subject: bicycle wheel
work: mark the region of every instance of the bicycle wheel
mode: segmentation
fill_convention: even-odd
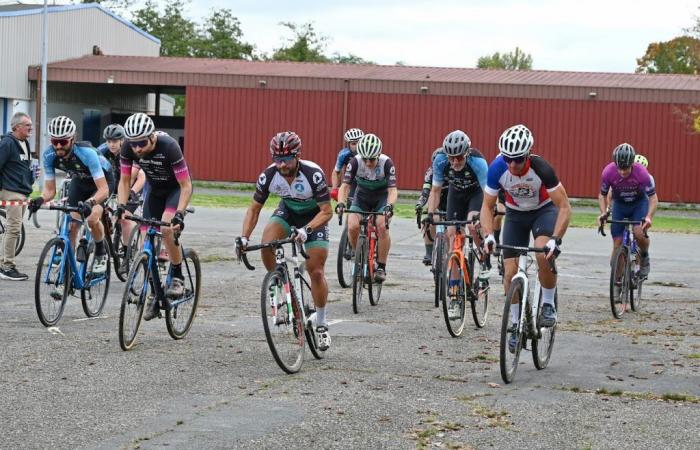
[[[639,277],[636,273],[632,275],[636,281],[636,290],[633,285],[630,292],[630,304],[633,311],[637,312],[641,310],[642,300],[642,288],[644,279]]]
[[[453,337],[459,337],[463,332],[466,320],[466,311],[467,293],[465,275],[460,265],[460,257],[455,253],[451,253],[448,259],[443,276],[444,290],[445,294],[442,304],[443,315],[446,323],[449,334]],[[456,268],[457,274],[457,284],[454,283],[453,276],[454,268]]]
[[[443,269],[445,260],[444,255],[446,244],[446,236],[442,233],[437,233],[434,243],[434,249],[432,259],[432,268],[435,288],[434,291],[434,305],[436,308],[440,306],[440,301],[444,298],[443,285]]]
[[[376,306],[379,302],[381,295],[383,283],[375,282],[373,278],[373,270],[371,273],[368,269],[367,274],[368,295],[371,306]],[[373,263],[376,268],[376,263],[378,259],[378,243],[379,242],[375,241]]]
[[[39,260],[35,277],[35,305],[40,322],[47,327],[55,325],[61,319],[72,284],[72,274],[70,264],[64,257],[65,242],[59,238],[53,238],[47,242],[42,251]]]
[[[615,252],[612,260],[613,262],[611,269],[610,284],[610,303],[613,315],[617,319],[621,319],[626,310],[629,298],[629,288],[628,263],[628,259],[627,250],[624,246],[620,246]]]
[[[182,299],[171,300],[171,307],[166,310],[166,326],[171,337],[176,340],[184,338],[188,333],[196,314],[200,294],[201,280],[201,266],[197,253],[192,249],[188,248],[183,250],[184,257],[182,267],[185,280],[185,291]]]
[[[541,288],[538,297],[539,304],[538,313],[538,317],[536,322],[538,325],[538,329],[536,330],[537,338],[532,340],[532,354],[535,367],[539,370],[543,369],[547,366],[550,359],[554,343],[557,324],[555,323],[554,327],[543,327],[539,326],[542,315],[542,291]],[[558,294],[556,289],[555,291],[554,299],[555,309],[558,309]]]
[[[282,370],[289,374],[298,372],[303,363],[305,347],[304,336],[304,326],[301,312],[296,301],[292,300],[290,305],[285,294],[284,275],[279,269],[267,273],[264,279],[261,292],[261,308],[263,324],[267,342],[274,359]]]
[[[502,319],[500,342],[500,370],[502,378],[505,383],[510,383],[513,381],[517,368],[521,351],[524,345],[525,339],[523,330],[517,329],[518,325],[513,326],[511,322],[511,304],[514,300],[519,306],[520,315],[523,315],[523,298],[525,294],[523,281],[517,277],[511,283],[509,291],[506,297]],[[517,337],[515,344],[514,353],[509,350],[509,341],[511,333],[515,333]]]
[[[367,244],[367,238],[364,236],[359,236],[356,247],[355,256],[355,262],[353,270],[353,312],[357,315],[364,306],[363,297],[363,291],[366,289],[365,284],[365,278],[370,276],[369,275],[367,268],[366,256],[368,251]]]
[[[15,247],[15,256],[18,256],[22,250],[24,246],[26,235],[24,224],[22,222],[20,230],[20,234],[17,240]],[[0,209],[0,234],[7,233],[6,213],[6,209]],[[2,238],[0,238],[0,242],[2,242]]]
[[[467,293],[470,304],[473,319],[476,327],[481,328],[484,326],[488,315],[489,301],[489,295],[490,287],[489,280],[480,278],[482,267],[478,261],[473,250],[469,250],[467,265],[468,263],[469,278],[471,283],[470,288]]]
[[[104,243],[107,254],[107,267],[104,274],[93,274],[91,271],[95,258],[94,241],[88,246],[88,250],[85,280],[86,289],[81,289],[81,301],[83,310],[87,317],[96,317],[101,313],[105,305],[109,290],[111,275],[111,266],[110,249],[106,238]]]
[[[348,288],[351,287],[352,281],[352,270],[354,263],[352,256],[352,248],[348,236],[347,225],[343,229],[339,243],[337,259],[337,271],[339,284],[344,288]]]
[[[317,337],[315,332],[315,328],[312,322],[311,315],[316,312],[313,306],[313,299],[310,287],[310,279],[305,267],[303,262],[298,269],[301,277],[300,284],[300,294],[302,297],[301,302],[305,309],[304,313],[307,320],[305,328],[306,339],[310,350],[315,359],[323,359],[325,355],[325,352],[318,349]],[[350,270],[347,274],[351,274]]]
[[[138,255],[142,245],[143,241],[143,234],[141,231],[139,226],[135,226],[130,233],[130,235],[127,241],[124,260],[120,263],[128,270],[133,264],[134,258]],[[128,271],[127,274],[128,277]]]
[[[148,254],[143,252],[137,256],[130,269],[124,289],[120,311],[119,328],[119,340],[122,350],[127,351],[133,348],[140,326],[146,302],[148,298],[154,295],[148,262]]]
[[[128,262],[126,255],[127,248],[122,243],[122,228],[118,221],[116,222],[113,228],[113,235],[110,241],[110,251],[113,258],[113,265],[115,274],[120,281],[126,281],[128,274]]]

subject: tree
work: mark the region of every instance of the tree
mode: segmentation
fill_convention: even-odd
[[[230,59],[256,59],[254,55],[254,45],[247,43],[242,40],[243,34],[241,29],[239,20],[235,17],[230,9],[222,9],[220,10],[213,10],[202,26],[200,26],[198,33],[198,41],[194,50],[194,56],[201,57],[208,57]]]
[[[138,27],[161,40],[161,47],[160,52],[161,56],[193,56],[195,52],[195,47],[199,40],[195,22],[184,17],[185,0],[172,0],[167,3],[162,14],[158,10],[153,0],[146,0],[144,7],[134,12],[132,22]]]
[[[480,57],[477,63],[477,68],[490,69],[521,70],[532,70],[532,57],[530,54],[526,54],[517,46],[514,51],[503,54],[497,52],[492,55]]]
[[[331,59],[332,63],[345,64],[377,64],[374,62],[365,60],[358,56],[351,53],[346,55],[342,55],[336,52]]]
[[[281,61],[330,62],[330,58],[324,55],[325,45],[328,38],[324,36],[319,36],[315,31],[312,23],[307,23],[300,25],[290,22],[281,22],[280,25],[287,28],[293,33],[293,37],[287,40],[289,45],[285,47],[281,47],[275,50],[271,58],[272,60]]]
[[[637,59],[637,67],[636,72],[641,73],[662,73],[695,74],[700,73],[700,39],[689,36],[681,36],[665,42],[658,42],[649,44],[645,55],[641,58]]]

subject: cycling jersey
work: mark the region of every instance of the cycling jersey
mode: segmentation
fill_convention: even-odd
[[[291,213],[304,215],[312,213],[316,214],[320,211],[318,204],[331,201],[324,172],[318,165],[310,161],[299,159],[298,168],[294,179],[290,184],[279,172],[275,164],[271,164],[259,175],[253,200],[263,205],[271,192],[282,198],[281,202]]]
[[[105,177],[105,174],[111,171],[111,166],[109,162],[92,147],[74,145],[66,158],[57,157],[54,147],[50,146],[44,151],[43,155],[45,180],[55,180],[55,168],[65,172],[75,179],[88,179],[97,180]]]
[[[622,177],[618,171],[614,162],[610,162],[604,169],[602,173],[601,189],[600,192],[605,197],[612,188],[612,200],[628,203],[636,202],[642,198],[655,195],[655,189],[649,173],[641,164],[633,163],[630,174],[626,177]]]
[[[179,182],[190,177],[188,167],[181,150],[176,140],[166,134],[156,133],[156,140],[155,149],[140,158],[132,150],[128,141],[125,141],[120,154],[121,175],[131,175],[132,167],[136,161],[144,172],[151,189],[157,191],[168,191],[179,188]]]
[[[351,151],[347,146],[339,151],[335,167],[335,172],[341,172],[342,168],[346,166],[350,159],[357,155]]]
[[[497,197],[499,189],[503,189],[505,194],[505,204],[508,208],[519,211],[530,211],[537,210],[552,202],[549,193],[561,185],[552,166],[544,159],[536,155],[531,155],[526,162],[522,175],[514,175],[508,170],[508,166],[500,153],[490,165],[488,169],[486,193]]]
[[[358,155],[351,159],[346,168],[344,176],[343,183],[350,184],[354,181],[357,181],[358,191],[385,191],[389,188],[396,187],[396,176],[394,162],[386,155],[383,154],[379,156],[376,166],[371,169],[367,167],[360,156]]]
[[[486,181],[488,169],[488,165],[483,155],[476,149],[470,149],[470,153],[463,168],[458,171],[453,169],[450,164],[446,153],[438,153],[433,161],[433,176],[432,185],[439,187],[444,185],[445,181],[454,189],[468,195],[475,194],[482,191],[482,187],[486,185]]]

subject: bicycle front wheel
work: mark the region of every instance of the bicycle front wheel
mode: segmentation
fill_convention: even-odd
[[[126,268],[127,272],[131,267],[134,260],[139,254],[142,244],[143,238],[143,234],[141,231],[139,226],[135,226],[132,230],[126,244],[125,254],[124,258],[121,262],[122,266]]]
[[[81,300],[84,313],[88,317],[96,317],[101,313],[105,305],[109,291],[111,270],[111,262],[109,249],[106,239],[104,243],[107,254],[107,264],[106,271],[101,274],[96,274],[91,271],[94,263],[95,255],[94,242],[90,243],[88,248],[87,269],[85,277],[85,284],[86,288],[81,290]]]
[[[644,279],[640,277],[636,274],[631,276],[634,277],[636,285],[631,287],[630,298],[630,304],[633,311],[638,312],[641,310],[642,300],[642,288]]]
[[[367,238],[359,235],[356,247],[355,256],[355,263],[353,269],[353,312],[357,315],[364,306],[363,296],[363,292],[365,289],[365,278],[370,276],[367,265]]]
[[[35,277],[35,305],[38,317],[42,324],[47,327],[55,325],[61,319],[72,284],[72,275],[70,263],[64,256],[65,242],[59,238],[53,238],[47,242],[41,253]]]
[[[171,300],[171,307],[166,310],[166,325],[168,332],[172,338],[177,340],[185,337],[189,331],[196,314],[199,299],[201,283],[201,268],[199,259],[197,253],[192,249],[183,249],[183,260],[182,267],[185,284],[184,294],[182,298]]]
[[[369,299],[371,306],[376,306],[379,302],[381,295],[383,283],[381,282],[376,282],[373,277],[375,268],[372,272],[368,270],[367,282],[368,286]],[[374,245],[373,258],[371,264],[368,260],[368,267],[376,267],[376,263],[378,260],[378,242],[374,240]],[[370,250],[368,248],[368,255]]]
[[[617,319],[621,319],[626,310],[629,299],[629,285],[628,266],[629,262],[626,247],[620,246],[615,252],[612,261],[610,281],[610,303],[613,316]]]
[[[344,288],[349,288],[352,284],[352,270],[354,263],[352,256],[352,249],[348,237],[347,225],[343,229],[340,239],[337,258],[337,271],[339,284]]]
[[[447,246],[445,234],[441,232],[436,234],[434,245],[434,251],[432,257],[432,268],[435,288],[434,297],[434,305],[436,308],[440,306],[440,303],[444,297],[443,287],[444,289],[443,278],[443,269],[445,260],[444,253]]]
[[[551,357],[554,343],[557,324],[552,327],[544,327],[540,326],[542,314],[542,290],[540,289],[538,296],[539,306],[538,310],[537,327],[536,333],[537,333],[536,339],[532,339],[532,354],[535,367],[539,370],[546,368]],[[555,291],[554,302],[556,311],[558,309],[558,294],[556,289]]]
[[[275,270],[266,274],[261,291],[261,308],[263,324],[267,342],[274,359],[282,370],[289,374],[298,372],[303,364],[305,347],[305,334],[302,314],[298,306],[298,302],[287,298],[284,285],[284,275],[280,270]]]
[[[146,302],[149,297],[153,297],[154,293],[148,263],[148,253],[142,252],[135,259],[130,269],[124,289],[120,311],[119,328],[119,339],[121,347],[125,352],[133,348],[140,326]]]
[[[471,283],[468,295],[473,319],[476,326],[481,329],[485,324],[488,315],[490,283],[488,279],[481,279],[482,266],[477,259],[474,251],[469,251],[468,262],[469,278]]]
[[[457,337],[461,336],[466,322],[467,280],[460,264],[460,259],[459,255],[455,253],[451,253],[445,266],[445,271],[443,275],[444,288],[444,300],[442,304],[443,315],[446,323],[449,334],[453,337]]]
[[[517,368],[521,351],[524,345],[525,337],[523,330],[518,327],[521,322],[520,317],[523,313],[524,298],[525,294],[523,281],[517,277],[511,283],[507,296],[502,317],[502,321],[500,341],[500,370],[502,378],[505,383],[510,383],[513,381]],[[512,323],[511,318],[511,304],[513,303],[517,305],[519,312],[518,323]],[[516,336],[511,343],[511,335]]]
[[[315,359],[323,359],[325,355],[325,352],[319,349],[314,325],[312,322],[311,315],[315,313],[315,307],[312,308],[313,300],[310,285],[310,279],[303,262],[298,269],[301,277],[300,284],[301,292],[298,293],[301,295],[301,302],[305,309],[304,314],[307,320],[305,328],[305,333],[309,348]]]

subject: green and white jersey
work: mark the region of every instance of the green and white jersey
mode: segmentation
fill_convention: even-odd
[[[254,196],[254,200],[264,205],[270,193],[280,196],[286,207],[295,214],[306,214],[319,211],[318,203],[330,202],[330,196],[325,175],[321,168],[313,162],[300,159],[296,175],[291,184],[279,173],[275,164],[271,164],[259,175]]]

